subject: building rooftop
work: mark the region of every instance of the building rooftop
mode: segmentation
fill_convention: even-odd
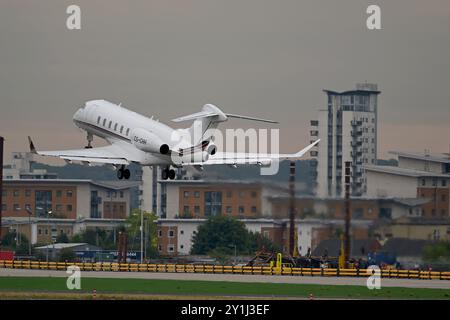
[[[356,257],[360,256],[364,256],[368,253],[378,250],[381,246],[377,240],[371,239],[355,239],[351,241],[351,256]],[[321,241],[317,247],[312,251],[312,256],[322,256],[326,251],[328,255],[335,257],[339,255],[341,247],[341,240],[336,238]]]
[[[71,248],[81,246],[88,245],[90,244],[84,243],[57,243],[53,244],[44,246],[37,247],[34,249],[48,249],[46,248],[53,249],[58,249]]]
[[[8,179],[3,181],[6,184],[10,183],[19,184],[24,184],[22,183],[29,184],[91,184],[109,189],[113,189],[117,190],[126,189],[140,185],[140,181],[98,181],[86,179]]]
[[[450,153],[431,153],[427,154],[414,152],[389,151],[390,154],[397,155],[398,157],[402,157],[420,160],[435,162],[446,163],[450,163]]]
[[[381,249],[381,251],[386,252],[393,254],[397,256],[405,256],[418,257],[422,256],[422,253],[425,246],[434,244],[436,242],[429,240],[422,240],[402,238],[392,238],[388,239]]]
[[[364,168],[369,171],[373,171],[391,174],[395,174],[404,176],[417,177],[450,177],[450,174],[445,174],[437,173],[426,171],[411,169],[404,168],[393,166],[370,165],[365,165]]]

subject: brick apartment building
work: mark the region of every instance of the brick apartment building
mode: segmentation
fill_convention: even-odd
[[[88,180],[49,179],[10,179],[4,181],[2,195],[2,207],[3,225],[8,227],[8,231],[18,231],[24,234],[34,243],[48,243],[51,238],[51,229],[56,229],[58,233],[64,233],[70,236],[90,227],[110,227],[123,221],[130,215],[130,188],[138,185],[138,182],[117,182],[113,181],[103,182]]]

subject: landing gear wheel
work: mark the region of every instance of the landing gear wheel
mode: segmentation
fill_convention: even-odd
[[[169,173],[167,169],[163,169],[165,170],[162,170],[161,175],[162,180],[167,180],[168,178]]]
[[[123,169],[119,169],[117,172],[117,177],[120,181],[121,180],[124,178],[124,173]]]
[[[125,169],[124,171],[123,169],[123,175],[124,179],[128,180],[130,178],[131,174],[129,169]]]
[[[168,176],[170,180],[171,180],[175,179],[176,173],[174,172],[176,171],[172,169],[168,171]]]

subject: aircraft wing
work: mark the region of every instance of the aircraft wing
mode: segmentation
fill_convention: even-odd
[[[183,163],[183,165],[193,165],[197,166],[212,165],[246,165],[256,165],[254,164],[263,165],[270,165],[273,161],[292,160],[298,160],[319,143],[320,139],[319,139],[314,142],[308,146],[294,154],[271,154],[249,153],[240,153],[226,152],[224,153],[218,152],[214,155],[209,157],[207,161],[201,162],[193,162]]]
[[[127,165],[131,162],[125,157],[126,153],[119,145],[114,143],[108,146],[95,148],[75,149],[71,150],[49,151],[37,151],[30,137],[28,137],[30,146],[30,152],[40,155],[45,156],[49,156],[58,157],[65,160],[70,161],[74,161],[102,163],[120,165]]]

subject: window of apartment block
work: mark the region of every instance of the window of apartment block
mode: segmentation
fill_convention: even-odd
[[[231,214],[232,212],[232,207],[231,206],[227,206],[226,209],[226,213]]]
[[[122,191],[120,191],[120,198],[123,198],[124,196],[124,192]]]
[[[258,197],[257,196],[257,192],[256,191],[252,191],[251,193],[251,197],[254,198]]]
[[[194,206],[194,213],[199,214],[200,212],[200,206]]]
[[[238,209],[238,213],[244,213],[244,206],[239,206]]]
[[[2,204],[2,211],[7,211],[7,205],[6,204]]]
[[[433,179],[432,182],[432,186],[437,186],[437,179]]]
[[[184,245],[180,245],[180,249],[183,249],[184,247]]]
[[[176,235],[175,234],[173,230],[169,230],[169,237],[172,238]]]
[[[20,211],[20,207],[19,204],[15,204],[13,205],[14,211]]]
[[[162,237],[162,230],[158,230],[158,237]]]
[[[14,198],[15,197],[19,197],[20,193],[19,190],[14,190],[13,193]]]
[[[162,249],[162,245],[158,245],[158,251],[160,251],[161,253]]]
[[[2,190],[2,197],[6,197],[7,195],[7,191],[6,190]]]
[[[72,197],[73,193],[71,190],[68,190],[66,194],[68,198],[69,197]]]
[[[174,245],[172,244],[170,244],[166,247],[168,248],[168,252],[174,252]]]
[[[257,207],[256,206],[252,206],[251,208],[251,212],[254,213],[258,212],[257,211]]]
[[[447,185],[447,181],[446,180],[442,180],[441,184],[442,186],[446,186]]]
[[[180,230],[180,234],[183,235],[184,234],[184,230]]]
[[[183,208],[183,212],[184,214],[188,214],[189,212],[189,206],[184,206]]]
[[[200,192],[199,191],[195,191],[194,193],[194,197],[197,198],[201,197],[200,196]]]
[[[72,205],[67,205],[67,211],[70,212],[72,211]]]
[[[239,191],[239,197],[242,198],[245,196],[245,191]]]
[[[184,191],[184,193],[183,193],[185,198],[189,197],[189,191]]]
[[[56,206],[56,211],[58,212],[62,211],[62,205],[58,204]]]
[[[32,196],[31,195],[31,190],[26,190],[25,192],[25,196],[28,197]]]

